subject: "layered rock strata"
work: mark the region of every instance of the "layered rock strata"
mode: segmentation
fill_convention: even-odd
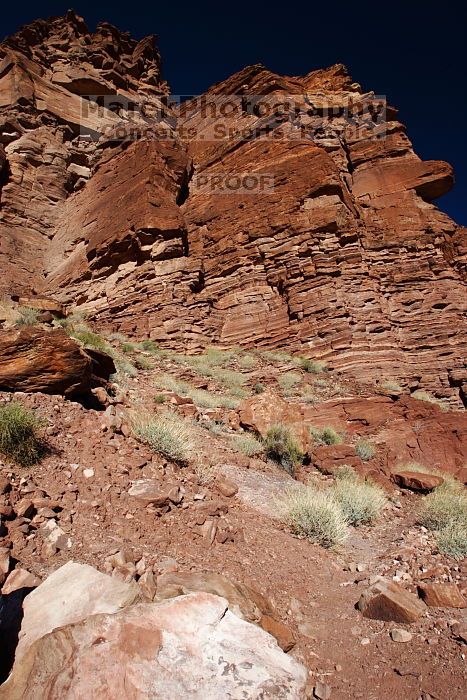
[[[138,42],[105,23],[90,34],[81,18],[70,12],[65,18],[33,23],[0,45],[0,149],[2,293],[45,293],[88,311],[102,326],[153,339],[163,345],[195,351],[209,344],[281,347],[328,361],[334,368],[371,382],[382,377],[397,379],[412,389],[423,386],[461,406],[460,389],[466,382],[465,286],[466,232],[431,203],[452,187],[453,171],[447,163],[418,159],[395,111],[353,83],[342,64],[294,78],[278,76],[259,65],[248,67],[199,97],[175,107],[160,74],[160,57],[153,36]]]

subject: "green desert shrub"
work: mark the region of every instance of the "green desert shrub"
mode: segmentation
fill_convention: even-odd
[[[252,434],[244,433],[246,434],[239,434],[231,436],[231,441],[234,448],[239,451],[248,456],[254,456],[264,452],[264,445]]]
[[[358,440],[355,446],[355,451],[358,457],[364,461],[367,461],[373,458],[376,452],[375,446],[370,442],[362,438]]]
[[[154,396],[154,403],[159,404],[164,404],[166,401],[166,396],[163,394],[159,393]]]
[[[204,390],[195,388],[187,382],[178,379],[169,374],[161,374],[156,378],[156,382],[159,387],[172,391],[182,396],[190,397],[197,406],[204,408],[226,408],[233,409],[237,407],[239,402],[235,397],[215,394]]]
[[[252,369],[256,366],[257,362],[257,358],[253,355],[249,354],[243,354],[238,359],[238,365],[243,369],[248,370]]]
[[[412,397],[418,400],[425,401],[432,403],[437,403],[437,399],[428,392],[424,390],[417,390],[411,394]]]
[[[81,342],[86,348],[92,348],[109,354],[113,354],[111,348],[104,338],[98,334],[90,330],[82,328],[83,329],[75,329],[71,328],[69,332],[70,336]]]
[[[133,428],[136,436],[143,442],[147,444],[156,452],[174,462],[181,464],[186,464],[192,455],[195,447],[193,428],[189,423],[175,414],[167,412],[160,415],[144,415],[140,417],[135,417],[133,421]]]
[[[149,339],[145,339],[137,344],[138,348],[139,348],[144,351],[154,354],[158,354],[161,352],[159,348],[155,342]]]
[[[0,452],[8,459],[22,466],[29,466],[37,463],[43,454],[43,444],[40,437],[40,430],[42,422],[33,411],[26,408],[16,401],[12,401],[0,407]]]
[[[212,347],[207,349],[207,350],[202,357],[204,358],[205,362],[212,366],[219,367],[225,367],[231,363],[236,353],[232,350],[224,350],[217,348]]]
[[[386,379],[381,382],[380,386],[384,389],[391,391],[402,391],[402,387],[396,382],[395,381],[390,379]]]
[[[278,351],[269,351],[261,351],[260,354],[263,359],[268,362],[283,363],[288,362],[292,363],[294,360],[293,356],[288,353],[284,351],[276,350]]]
[[[27,325],[34,325],[38,323],[39,310],[29,307],[18,306],[17,310],[21,316],[16,320],[16,326]]]
[[[299,359],[300,365],[303,370],[309,373],[315,374],[319,374],[327,369],[327,363],[324,361],[319,361],[310,359],[310,358],[303,357]]]
[[[328,548],[338,545],[345,541],[348,534],[348,522],[341,508],[334,498],[330,489],[318,489],[311,485],[305,486],[297,486],[287,491],[281,503],[284,521],[296,535],[307,538],[312,542]]]
[[[341,508],[347,520],[350,524],[357,525],[363,523],[371,523],[379,516],[386,504],[387,500],[383,490],[378,486],[370,481],[359,478],[355,472],[351,469],[343,467],[336,473],[336,481],[334,485],[330,490],[334,498]]]
[[[296,466],[303,461],[304,456],[297,442],[288,427],[283,425],[275,425],[268,430],[264,441],[264,447],[267,457],[275,461],[282,466],[282,468],[290,474],[294,475]]]
[[[258,382],[259,383],[255,383],[253,387],[253,392],[256,394],[260,394],[264,392],[265,390],[265,389],[264,385]]]
[[[153,368],[153,364],[152,363],[148,358],[143,355],[137,355],[134,359],[134,363],[137,368],[141,370],[149,370]]]
[[[324,445],[334,445],[342,443],[342,436],[331,426],[325,426],[324,428],[320,428],[310,427],[309,430],[311,435],[317,444]]]

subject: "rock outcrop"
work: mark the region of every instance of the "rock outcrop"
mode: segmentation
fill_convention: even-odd
[[[115,369],[112,358],[104,353],[93,349],[85,350],[61,329],[47,331],[39,327],[25,326],[19,328],[0,332],[0,389],[10,391],[39,392],[68,395],[89,393],[93,387],[106,382]]]
[[[460,407],[467,388],[465,326],[465,231],[431,203],[451,188],[454,176],[448,163],[418,159],[393,108],[381,112],[381,103],[351,80],[342,64],[295,78],[278,76],[260,65],[249,67],[178,108],[169,105],[168,88],[161,78],[159,54],[153,37],[137,42],[106,23],[90,34],[82,19],[70,12],[63,18],[32,23],[0,46],[0,166],[3,293],[42,292],[86,309],[102,326],[152,338],[163,345],[196,350],[209,344],[283,346],[292,351],[327,360],[334,368],[372,382],[386,375],[413,389],[423,385]]]
[[[96,698],[135,697],[167,698],[184,697],[218,700],[225,698],[277,698],[296,700],[304,697],[307,675],[303,666],[280,650],[273,638],[258,627],[241,619],[229,609],[229,603],[223,598],[204,592],[193,593],[160,603],[131,604],[135,598],[133,586],[106,576],[85,565],[69,563],[53,574],[25,600],[25,613],[14,666],[10,677],[0,689],[0,696],[6,700],[17,700],[30,697],[67,698],[88,696]]]

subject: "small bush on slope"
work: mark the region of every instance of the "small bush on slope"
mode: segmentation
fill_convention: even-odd
[[[441,551],[457,559],[461,559],[467,556],[467,495],[462,485],[454,480],[448,481],[423,499],[418,519],[420,523],[429,529],[436,532],[438,546]]]
[[[280,464],[285,471],[294,476],[296,465],[303,461],[303,454],[298,445],[289,428],[283,425],[275,425],[269,429],[264,440],[264,447],[267,456]]]
[[[324,547],[333,547],[344,542],[348,534],[348,522],[338,503],[334,500],[331,489],[320,490],[312,486],[297,486],[286,493],[281,504],[283,508],[283,518],[294,534],[305,537],[311,541]]]
[[[156,384],[160,387],[174,392],[180,395],[189,397],[198,406],[206,408],[216,408],[220,407],[232,409],[236,408],[239,402],[236,398],[224,395],[219,395],[200,389],[195,388],[187,382],[178,379],[169,374],[161,374],[156,379]]]
[[[373,458],[376,452],[375,446],[370,442],[364,439],[359,439],[355,446],[355,452],[363,461],[367,461]]]
[[[306,486],[298,485],[287,491],[279,504],[284,521],[295,534],[306,537],[311,541],[326,547],[331,547],[343,542],[348,534],[348,526],[371,522],[379,515],[386,504],[387,500],[380,488],[359,478],[351,468],[343,467],[338,473],[336,481],[332,487],[324,488],[312,483]]]
[[[438,546],[440,551],[458,560],[461,560],[467,557],[467,527],[461,523],[453,522],[439,530],[437,537]]]
[[[193,453],[195,445],[193,430],[188,422],[174,414],[168,412],[160,415],[144,415],[140,417],[135,417],[133,421],[133,428],[136,436],[151,447],[155,451],[170,460],[180,464],[186,464]]]
[[[283,391],[289,391],[295,387],[299,384],[301,380],[301,376],[294,372],[287,372],[284,374],[279,376],[277,381],[280,387]]]
[[[316,374],[323,372],[327,369],[327,363],[324,361],[317,361],[304,357],[299,359],[300,365],[303,370],[309,373]]]
[[[440,487],[424,498],[422,504],[419,514],[419,522],[430,530],[438,530],[451,524],[456,522],[461,524],[467,528],[467,496],[463,491],[447,490]]]
[[[22,466],[30,466],[38,462],[43,453],[43,445],[39,436],[41,421],[34,413],[15,401],[11,402],[0,407],[0,452],[10,460]]]
[[[326,426],[321,429],[310,427],[310,433],[314,439],[318,444],[325,445],[334,445],[342,443],[342,438],[336,430],[330,426]]]
[[[19,326],[24,325],[34,325],[38,323],[39,310],[29,307],[18,306],[16,310],[20,313],[20,317],[16,321],[15,325]]]
[[[261,453],[264,451],[264,447],[262,443],[253,435],[246,433],[244,434],[232,435],[231,439],[234,449],[239,451],[248,456],[253,456]]]
[[[378,517],[385,506],[387,502],[386,496],[381,488],[370,481],[359,478],[353,471],[342,468],[336,473],[336,483],[331,489],[333,496],[340,506],[349,523],[356,525],[363,523],[371,523]]]

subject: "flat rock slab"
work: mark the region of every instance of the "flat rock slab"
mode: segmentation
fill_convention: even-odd
[[[232,465],[222,465],[222,472],[231,479],[235,481],[238,486],[237,498],[245,504],[264,515],[274,518],[279,518],[278,500],[284,492],[286,488],[292,485],[294,481],[286,472],[278,469],[276,474],[270,474],[254,469],[242,469]]]
[[[182,500],[179,485],[162,485],[157,480],[149,479],[141,479],[134,481],[127,494],[137,499],[146,505],[152,504],[158,506],[168,505],[171,503],[178,504]]]
[[[399,471],[393,473],[392,477],[397,485],[414,491],[425,493],[429,492],[443,484],[445,480],[441,477],[436,475],[412,471]]]
[[[419,595],[429,607],[439,607],[462,608],[467,607],[467,601],[460,591],[456,584],[452,583],[423,583],[418,586]]]
[[[403,623],[409,623],[414,622],[420,618],[426,611],[426,606],[414,594],[407,591],[399,585],[389,580],[382,579],[364,591],[358,603],[358,607],[364,616],[368,618]]]
[[[4,686],[6,697],[15,699],[42,698],[61,700],[76,698],[132,698],[210,700],[246,700],[250,699],[299,700],[304,699],[307,673],[304,667],[281,650],[271,636],[258,627],[242,620],[230,611],[226,600],[207,593],[195,593],[158,604],[139,604],[113,614],[94,615],[76,624],[66,625],[37,640],[14,666],[12,674]]]

